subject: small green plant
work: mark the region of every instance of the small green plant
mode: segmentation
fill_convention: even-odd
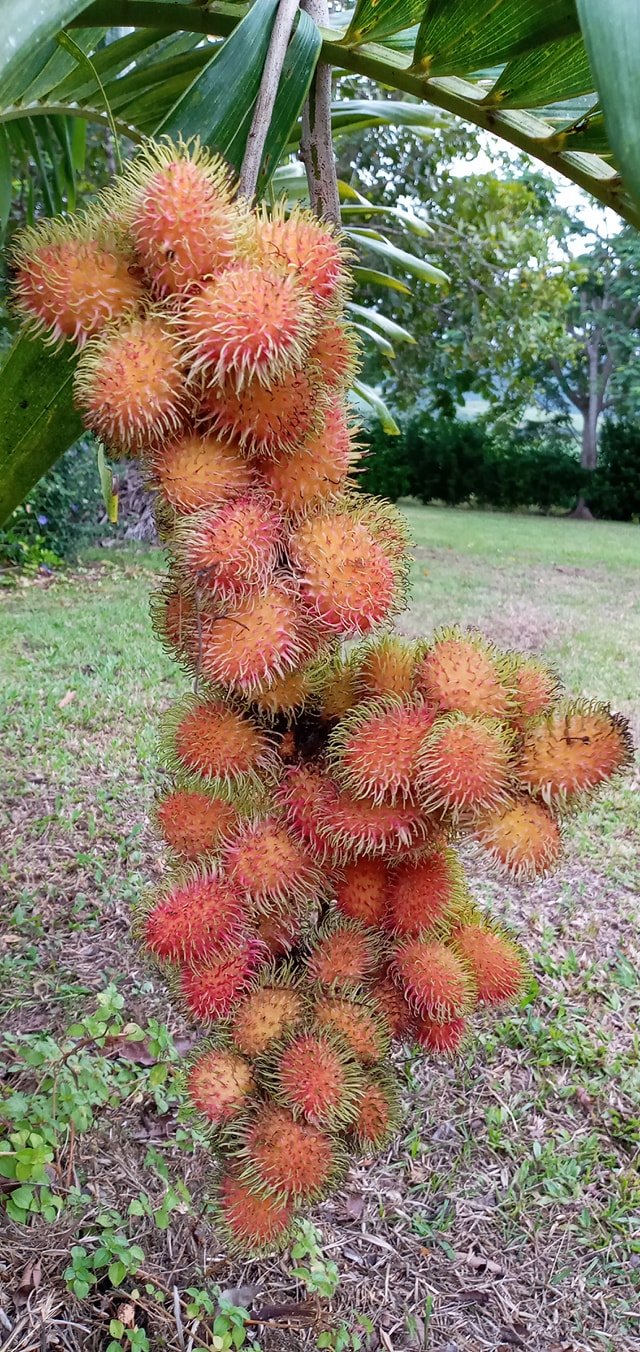
[[[95,1233],[83,1237],[83,1243],[73,1245],[70,1252],[71,1260],[64,1273],[65,1280],[70,1291],[80,1299],[85,1299],[92,1288],[105,1273],[113,1287],[120,1287],[126,1278],[136,1274],[145,1257],[144,1252],[140,1246],[130,1242],[122,1232],[124,1221],[117,1211],[106,1211],[97,1217],[95,1223]]]
[[[311,1222],[300,1220],[296,1227],[295,1238],[291,1248],[291,1254],[296,1265],[293,1270],[293,1274],[304,1286],[309,1293],[331,1301],[339,1285],[339,1274],[337,1266],[333,1261],[326,1258],[322,1249],[322,1238],[320,1232]]]
[[[189,1299],[186,1309],[187,1316],[192,1319],[207,1320],[212,1331],[212,1337],[209,1345],[217,1352],[222,1352],[247,1346],[253,1352],[260,1352],[260,1346],[248,1324],[251,1317],[248,1311],[243,1307],[234,1305],[229,1299],[219,1293],[216,1295],[198,1288],[189,1287],[186,1293]]]

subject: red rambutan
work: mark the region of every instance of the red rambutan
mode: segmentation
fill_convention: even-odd
[[[275,1054],[273,1064],[266,1075],[275,1095],[296,1115],[300,1114],[317,1125],[336,1129],[347,1124],[355,1115],[361,1075],[356,1064],[340,1043],[327,1032],[300,1031],[289,1036]]]
[[[310,510],[327,504],[338,498],[344,490],[350,473],[359,458],[348,423],[341,405],[335,402],[328,408],[322,429],[314,432],[298,449],[282,451],[275,455],[260,460],[257,467],[260,475],[283,508],[293,516],[303,516]]]
[[[592,791],[630,763],[633,749],[627,721],[619,715],[613,715],[606,705],[579,699],[556,710],[526,727],[516,771],[519,780],[530,792],[539,793],[547,802],[560,801]]]
[[[278,511],[256,492],[230,500],[215,509],[190,515],[174,532],[171,543],[172,551],[181,573],[207,595],[224,601],[240,598],[252,590],[266,587],[275,571],[282,540],[282,522]]]
[[[224,860],[225,869],[256,905],[268,909],[276,905],[282,906],[292,902],[306,901],[317,896],[323,887],[323,878],[315,863],[299,841],[283,821],[272,815],[243,825],[225,851]]]
[[[378,859],[361,858],[354,863],[345,865],[335,883],[335,897],[338,908],[343,915],[374,928],[383,925],[387,907],[388,869],[384,862]]]
[[[331,318],[324,323],[317,333],[309,354],[309,361],[317,366],[324,384],[329,388],[348,389],[357,372],[360,354],[360,348],[355,331],[341,319]]]
[[[540,876],[552,868],[557,863],[561,848],[561,835],[559,825],[547,809],[533,799],[521,798],[511,803],[505,808],[482,819],[475,833],[475,838],[499,868],[520,879]]]
[[[307,962],[307,973],[311,981],[338,990],[359,987],[372,972],[377,957],[376,950],[371,934],[356,922],[339,920],[320,930],[311,948]]]
[[[357,706],[342,719],[331,735],[329,742],[329,754],[336,778],[356,797],[367,797],[376,803],[389,802],[410,797],[413,789],[423,742],[434,721],[434,711],[420,699],[404,702],[393,695],[383,699],[369,700]]]
[[[355,648],[345,656],[339,651],[335,651],[328,656],[324,662],[318,664],[315,672],[314,683],[322,716],[329,721],[340,719],[360,702],[358,688],[359,650]]]
[[[199,962],[183,967],[180,976],[180,993],[187,1012],[198,1022],[209,1023],[228,1015],[245,994],[256,972],[268,956],[260,940],[253,936],[244,936],[235,942],[213,952]]]
[[[209,1122],[218,1125],[231,1119],[246,1107],[247,1099],[254,1089],[255,1081],[249,1062],[229,1049],[213,1047],[199,1054],[190,1066],[186,1078],[187,1093],[196,1108]]]
[[[401,1117],[398,1080],[388,1071],[384,1073],[378,1072],[368,1077],[358,1103],[357,1115],[352,1128],[353,1134],[360,1149],[369,1152],[380,1150],[390,1139],[398,1128]]]
[[[193,597],[166,579],[164,583],[150,598],[150,612],[153,630],[157,638],[172,656],[184,664],[189,665],[189,649],[197,619]]]
[[[393,963],[394,976],[400,983],[409,1001],[420,1015],[444,1022],[465,1015],[474,1004],[475,992],[470,965],[448,946],[422,938],[410,938],[397,947]]]
[[[221,441],[215,436],[201,436],[188,432],[157,449],[151,461],[151,468],[156,485],[167,502],[180,513],[194,512],[214,507],[236,495],[246,492],[252,481],[252,470],[246,459],[231,445]]]
[[[377,1006],[374,999],[349,998],[336,996],[324,996],[315,1003],[313,1016],[317,1024],[342,1039],[356,1059],[364,1064],[371,1064],[381,1061],[388,1052],[390,1037],[390,1027],[385,1015]]]
[[[497,809],[508,800],[513,773],[512,761],[513,735],[507,725],[492,719],[455,712],[437,719],[423,745],[416,784],[418,793],[426,811],[451,815],[455,817],[477,815],[479,811]]]
[[[293,1203],[288,1200],[257,1192],[233,1170],[227,1170],[220,1178],[217,1193],[217,1216],[226,1236],[227,1246],[233,1251],[250,1254],[256,1257],[282,1247],[288,1240],[294,1213]]]
[[[453,940],[456,952],[473,973],[477,998],[483,1002],[494,1004],[515,998],[522,990],[526,982],[527,968],[522,952],[513,941],[495,929],[479,924],[466,924],[456,930]]]
[[[462,1017],[450,1019],[444,1022],[439,1022],[427,1016],[423,1016],[416,1021],[413,1031],[413,1036],[420,1046],[432,1053],[454,1054],[460,1049],[466,1038],[468,1031],[467,1021]]]
[[[326,222],[321,222],[309,210],[296,206],[285,217],[284,210],[276,206],[269,214],[265,211],[255,219],[253,242],[256,257],[260,264],[285,268],[311,292],[316,301],[324,305],[333,300],[346,284],[346,253],[338,236]]]
[[[210,385],[205,391],[201,407],[201,419],[221,437],[229,439],[241,446],[246,454],[262,457],[297,450],[321,426],[328,399],[322,387],[317,385],[317,374],[310,368],[290,371],[268,388],[255,379],[237,391],[229,380],[219,385]]]
[[[291,535],[290,553],[300,578],[302,595],[327,627],[346,637],[366,633],[403,607],[404,576],[395,559],[375,536],[358,511],[354,509],[316,516],[302,522]]]
[[[286,580],[277,577],[264,591],[251,594],[221,614],[204,615],[199,638],[198,669],[206,679],[247,697],[293,670],[306,656],[304,614],[293,589]]]
[[[174,962],[187,962],[204,957],[239,934],[246,920],[246,913],[241,890],[231,882],[212,874],[197,874],[189,881],[173,887],[153,908],[146,917],[143,931],[145,947],[156,956]]]
[[[316,809],[318,827],[325,841],[325,848],[335,860],[342,863],[364,855],[381,856],[402,852],[428,840],[434,830],[433,824],[421,809],[410,803],[376,803],[366,799],[356,799],[346,791],[326,796],[326,801],[318,802]]]
[[[427,699],[442,712],[459,711],[470,716],[479,715],[498,718],[506,718],[514,705],[513,677],[509,682],[505,661],[490,643],[478,636],[454,628],[439,632],[418,663],[415,674],[415,686]]]
[[[276,911],[269,913],[259,912],[255,918],[254,923],[256,931],[273,958],[286,956],[298,942],[301,936],[304,918],[304,911],[301,907],[284,912]]]
[[[299,1026],[305,1014],[305,1001],[300,991],[278,979],[259,986],[249,993],[234,1014],[230,1030],[235,1044],[244,1055],[253,1058],[261,1056],[276,1043]]]
[[[302,667],[289,673],[252,693],[251,700],[257,711],[266,718],[277,719],[281,716],[290,720],[305,707],[312,694],[312,677],[309,668]]]
[[[225,838],[230,836],[237,823],[237,812],[234,806],[222,797],[198,791],[175,789],[163,797],[156,807],[156,818],[160,832],[169,846],[185,859],[194,861],[217,848]]]
[[[168,760],[172,768],[212,781],[218,781],[231,786],[243,780],[257,778],[262,774],[273,772],[276,762],[274,748],[268,733],[226,701],[214,698],[199,700],[189,697],[172,708],[165,718],[165,734],[168,744]]]
[[[404,862],[389,872],[385,925],[398,936],[417,936],[438,928],[452,913],[464,894],[464,873],[456,853],[451,849],[442,849],[411,862]]]
[[[329,1190],[342,1164],[342,1153],[336,1140],[311,1123],[294,1118],[288,1110],[273,1103],[266,1103],[259,1110],[244,1133],[242,1154],[246,1161],[242,1176],[251,1187],[262,1189],[270,1195],[291,1197],[307,1202],[320,1198]]]
[[[316,766],[302,764],[287,767],[276,792],[276,799],[294,832],[318,857],[323,857],[327,850],[326,838],[319,826],[320,813],[324,817],[329,806],[336,797],[336,788],[332,780]]]
[[[75,397],[88,427],[113,450],[131,452],[158,445],[181,428],[188,410],[188,405],[179,350],[161,315],[150,310],[145,316],[131,319],[114,328],[110,327],[87,344],[78,363],[74,385]]]
[[[376,978],[368,987],[368,997],[388,1022],[393,1038],[399,1040],[404,1040],[412,1034],[416,1019],[415,1014],[399,987],[387,974]]]

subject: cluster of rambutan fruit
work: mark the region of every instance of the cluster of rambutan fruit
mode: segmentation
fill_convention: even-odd
[[[140,912],[141,942],[162,968],[191,1020],[209,1033],[185,1071],[187,1093],[214,1135],[220,1221],[232,1245],[255,1252],[285,1242],[296,1208],[325,1195],[341,1174],[349,1147],[368,1154],[382,1146],[398,1121],[398,1082],[389,1060],[391,1044],[414,1043],[434,1054],[461,1047],[474,1006],[514,998],[525,981],[526,965],[518,944],[482,913],[469,893],[454,841],[471,837],[489,861],[520,878],[541,874],[558,859],[562,815],[628,761],[629,743],[625,724],[602,705],[563,702],[555,675],[533,658],[500,652],[479,636],[451,629],[426,642],[397,638],[388,625],[405,600],[408,540],[398,511],[358,493],[351,477],[359,457],[346,397],[357,359],[356,342],[344,316],[349,261],[338,234],[303,210],[254,210],[236,197],[224,166],[194,146],[149,145],[95,209],[75,220],[40,226],[24,235],[17,252],[17,304],[30,323],[81,346],[75,393],[88,425],[113,453],[138,455],[156,500],[159,532],[171,557],[168,578],[152,609],[157,633],[196,682],[195,691],[167,714],[162,742],[170,783],[157,803],[157,825],[171,852],[170,881]]]

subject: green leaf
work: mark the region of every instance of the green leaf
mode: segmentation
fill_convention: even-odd
[[[16,1189],[11,1193],[11,1199],[14,1205],[23,1211],[29,1211],[34,1195],[34,1190],[30,1187],[24,1186]]]
[[[577,0],[577,7],[588,53],[603,106],[608,137],[620,168],[636,201],[640,204],[640,27],[637,3],[631,0]]]
[[[0,369],[0,523],[1,525],[39,479],[76,440],[82,431],[82,421],[72,402],[73,359],[68,348],[53,351],[40,341],[21,333],[4,356]]]
[[[382,0],[358,0],[349,28],[344,38],[345,44],[358,45],[366,39],[375,38],[379,40],[400,31],[419,21],[424,11],[425,0]]]
[[[0,9],[0,106],[19,101],[24,91],[55,51],[55,35],[64,27],[86,7],[87,0],[39,0],[3,0]]]
[[[354,279],[364,285],[382,286],[397,291],[402,294],[411,295],[411,289],[407,286],[399,279],[389,274],[384,273],[371,269],[358,266],[354,266],[352,272]]]
[[[320,30],[303,10],[287,50],[263,155],[262,165],[257,187],[258,195],[263,193],[278,166],[279,161],[289,142],[293,130],[297,125],[300,114],[310,88],[322,44]]]
[[[9,218],[12,196],[11,166],[10,149],[6,129],[0,125],[0,235],[4,235]]]
[[[111,1283],[114,1287],[119,1287],[127,1273],[127,1267],[124,1262],[117,1260],[109,1265],[108,1270],[108,1276]]]
[[[357,322],[353,327],[367,338],[369,338],[385,358],[391,360],[395,358],[395,351],[391,343],[382,334],[371,327]]]
[[[414,66],[432,76],[472,71],[503,62],[550,41],[577,33],[579,29],[574,0],[465,0],[429,0],[420,25],[414,51]]]
[[[400,429],[387,405],[380,395],[370,386],[360,381],[353,381],[353,389],[357,396],[373,410],[378,418],[385,432],[389,435],[400,436]]]
[[[535,107],[574,98],[593,89],[593,78],[583,43],[580,37],[571,37],[540,47],[508,62],[499,78],[493,86],[487,98],[486,102],[506,107]]]
[[[350,228],[347,233],[352,240],[363,247],[379,254],[391,263],[395,264],[418,279],[433,284],[442,286],[447,285],[449,280],[446,273],[433,265],[399,248],[380,236],[375,237],[362,230]]]
[[[416,340],[412,334],[406,329],[380,312],[353,302],[347,302],[347,310],[363,319],[366,323],[379,329],[392,341],[415,344]]]

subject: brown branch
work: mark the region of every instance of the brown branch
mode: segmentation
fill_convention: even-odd
[[[238,193],[250,202],[254,197],[259,176],[264,148],[271,121],[283,66],[292,29],[299,6],[299,0],[280,0],[275,19],[264,67],[259,91],[248,136],[239,179]]]
[[[306,172],[312,209],[318,216],[339,226],[341,220],[336,168],[333,148],[331,119],[332,74],[331,66],[323,62],[318,62],[311,90],[303,111],[300,153]],[[302,0],[302,6],[318,26],[327,26],[329,17],[327,0]]]

